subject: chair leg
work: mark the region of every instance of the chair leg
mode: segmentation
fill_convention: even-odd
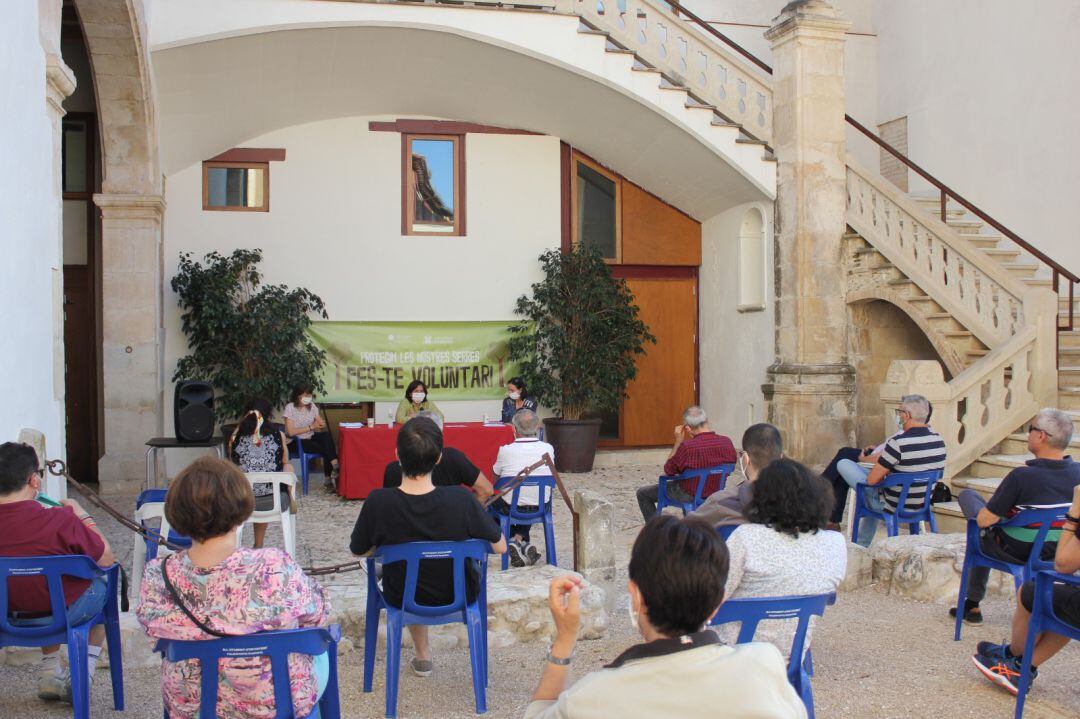
[[[1036,599],[1031,623],[1029,625],[1027,639],[1025,644],[1024,655],[1021,666],[1021,673],[1016,702],[1014,719],[1022,719],[1026,696],[1030,689],[1032,669],[1031,663],[1034,650],[1035,637],[1039,634],[1039,629],[1036,625],[1035,615],[1040,609],[1038,600]]]
[[[296,556],[295,545],[295,536],[292,517],[288,510],[283,510],[280,516],[282,533],[286,552],[295,560]]]
[[[860,527],[862,516],[861,507],[860,505],[861,499],[858,492],[855,492],[853,499],[853,509],[851,517],[851,524],[850,528],[851,534],[851,542],[856,543],[858,539],[858,532]]]
[[[331,642],[327,650],[328,654],[329,674],[328,682],[321,699],[318,703],[320,719],[341,719],[337,658],[338,646],[337,642]]]
[[[385,712],[387,718],[395,717],[400,673],[400,664],[402,647],[403,612],[387,609],[387,654]]]
[[[487,648],[484,642],[482,625],[478,609],[474,607],[466,609],[466,625],[469,643],[470,661],[472,674],[476,712],[481,715],[486,712],[485,659]]]
[[[545,533],[545,549],[547,556],[547,563],[553,566],[557,566],[557,558],[555,542],[555,537],[552,513],[549,511],[545,516],[543,524]]]
[[[961,637],[963,614],[963,609],[967,596],[970,567],[973,566],[971,552],[966,552],[961,574],[960,584],[956,607],[956,615],[954,629],[954,641],[959,641]]]
[[[69,665],[72,693],[73,713],[75,719],[89,719],[89,687],[88,664],[88,639],[89,625],[83,626],[68,630],[68,639]]]
[[[500,519],[500,525],[503,536],[508,546],[511,540],[509,519],[508,515],[503,515]],[[509,551],[505,551],[501,556],[501,570],[506,571],[509,566]]]
[[[309,463],[305,454],[300,456],[301,471],[302,493],[305,497],[308,493],[309,485],[309,469],[308,467]]]
[[[142,577],[146,560],[146,540],[137,534],[133,551],[131,588],[134,590],[134,598],[131,603],[132,610],[137,606],[141,590],[141,585]]]
[[[376,602],[369,601],[365,617],[365,636],[363,682],[363,692],[368,693],[372,692],[373,677],[376,655],[379,623],[381,610]]]
[[[114,710],[119,711],[124,711],[124,696],[121,634],[119,624],[119,614],[115,596],[108,599],[104,625],[105,629],[113,696]]]
[[[933,512],[931,507],[930,513],[928,516],[928,522],[931,533],[938,533],[935,516]]]

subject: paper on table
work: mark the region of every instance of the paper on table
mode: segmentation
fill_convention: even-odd
[[[345,428],[361,428],[367,426],[362,422],[341,422],[338,427]]]
[[[501,427],[505,426],[505,424],[501,422],[488,422],[483,424],[484,427]]]

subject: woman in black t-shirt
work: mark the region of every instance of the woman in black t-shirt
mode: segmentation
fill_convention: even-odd
[[[435,423],[425,417],[408,421],[397,435],[397,454],[404,477],[400,487],[373,490],[364,502],[351,536],[350,550],[357,555],[367,555],[380,546],[423,541],[462,541],[475,538],[491,542],[494,553],[506,552],[506,545],[498,525],[491,519],[469,491],[461,487],[443,487],[433,485],[431,475],[442,451],[442,435]],[[453,565],[451,560],[423,560],[420,565],[416,597],[418,603],[426,605],[445,604],[453,600]],[[416,655],[409,665],[418,676],[428,676],[432,670],[432,661],[426,625],[409,625]],[[400,606],[405,583],[405,563],[395,562],[383,566],[383,594],[390,604]],[[476,596],[480,578],[474,566],[466,575],[466,588],[470,599]]]

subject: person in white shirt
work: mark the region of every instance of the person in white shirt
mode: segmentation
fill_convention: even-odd
[[[493,469],[493,481],[497,484],[500,477],[514,477],[523,469],[539,461],[546,453],[554,462],[555,454],[553,446],[538,439],[540,420],[536,413],[528,409],[521,409],[514,414],[511,422],[515,435],[515,441],[500,448]],[[541,557],[539,550],[530,543],[530,525],[511,525],[511,536],[508,543],[508,551],[512,566],[518,567],[536,564]],[[535,512],[540,505],[539,490],[534,487],[521,487],[519,497],[519,510],[523,512]],[[510,509],[511,494],[507,492],[505,499],[501,498],[492,503],[491,507],[502,514],[507,514]],[[542,468],[533,472],[533,476],[550,476],[550,470]],[[551,502],[550,492],[545,490],[544,503]]]
[[[635,540],[629,565],[630,618],[645,642],[633,646],[601,670],[592,672],[567,689],[568,669],[574,654],[580,620],[580,578],[575,575],[555,578],[550,584],[549,605],[557,630],[538,686],[525,713],[525,719],[653,719],[659,717],[686,719],[794,719],[808,717],[804,704],[787,680],[785,662],[776,647],[767,643],[750,643],[732,647],[721,644],[716,633],[705,626],[722,604],[729,563],[727,547],[712,526],[702,518],[681,518],[660,514],[649,521]]]

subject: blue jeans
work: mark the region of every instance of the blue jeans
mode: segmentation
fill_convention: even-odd
[[[855,490],[857,483],[866,481],[869,470],[848,459],[841,459],[836,466],[836,470],[851,489]],[[877,530],[880,520],[875,517],[863,517],[860,523],[856,543],[865,547],[869,547]],[[865,489],[866,504],[875,511],[884,511],[884,506],[881,499],[881,490],[875,487]],[[859,502],[861,498],[855,497],[855,503]]]
[[[87,588],[67,609],[68,625],[77,625],[85,622],[95,615],[103,610],[108,595],[107,590],[107,580],[103,576],[93,579]],[[12,618],[11,623],[16,626],[32,627],[47,626],[53,621],[52,615],[25,619]]]

